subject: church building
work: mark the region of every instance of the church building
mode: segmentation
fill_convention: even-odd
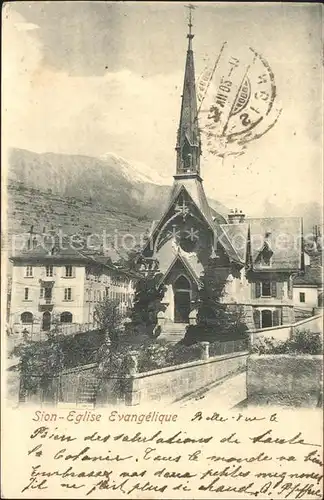
[[[197,313],[195,305],[202,282],[202,276],[208,262],[212,259],[216,270],[220,277],[226,275],[224,303],[241,305],[244,311],[244,320],[250,330],[294,323],[293,292],[293,278],[303,267],[302,231],[302,219],[297,217],[249,218],[239,210],[232,210],[226,218],[210,207],[203,186],[201,158],[202,146],[199,126],[195,80],[194,57],[192,45],[193,39],[190,21],[180,117],[176,146],[176,166],[172,191],[165,210],[143,249],[147,270],[156,263],[163,276],[161,280],[166,289],[163,301],[164,310],[160,312],[158,320],[163,332],[173,328],[183,329],[189,323],[194,324]]]

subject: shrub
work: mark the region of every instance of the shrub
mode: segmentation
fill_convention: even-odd
[[[223,342],[231,340],[244,340],[249,338],[248,330],[245,324],[241,323],[237,328],[230,329],[224,332],[217,327],[217,325],[205,325],[201,324],[188,326],[183,340],[182,342],[186,345],[190,345],[194,344],[198,342],[207,341],[211,343],[216,342]]]
[[[273,338],[258,337],[255,343],[252,345],[251,352],[258,354],[289,354],[293,355],[304,354],[322,354],[323,350],[321,335],[320,333],[315,333],[305,329],[301,330],[296,329],[290,338],[284,341],[277,340]]]

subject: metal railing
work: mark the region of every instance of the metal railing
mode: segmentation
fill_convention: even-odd
[[[241,340],[229,340],[224,342],[220,341],[213,342],[209,344],[209,357],[220,355],[229,354],[236,352],[247,351],[249,348],[249,339],[243,339]]]

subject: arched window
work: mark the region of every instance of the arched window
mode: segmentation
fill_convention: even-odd
[[[72,317],[73,319],[72,313],[68,312],[63,312],[60,317],[60,318],[61,323],[72,323]]]
[[[21,314],[21,322],[24,324],[32,324],[33,322],[33,314],[30,312],[25,312]]]
[[[190,290],[191,286],[189,281],[185,276],[181,275],[181,277],[180,275],[176,281],[175,280],[174,286],[176,289],[189,290]]]

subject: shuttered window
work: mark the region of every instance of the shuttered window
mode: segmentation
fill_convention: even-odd
[[[288,283],[288,298],[291,299],[293,298],[293,287],[292,278],[289,278]]]
[[[259,310],[254,310],[253,314],[254,324],[257,329],[261,328],[261,314]]]
[[[279,326],[281,323],[280,318],[281,320],[281,310],[277,309],[273,311],[273,326]]]
[[[277,282],[268,280],[263,280],[265,281],[256,282],[255,285],[255,298],[266,297],[277,297],[278,295],[277,286]]]
[[[269,297],[273,295],[271,293],[272,289],[271,282],[267,280],[261,282],[261,293],[262,297]]]
[[[271,296],[273,297],[277,297],[277,284],[274,280],[272,283],[271,281]]]

